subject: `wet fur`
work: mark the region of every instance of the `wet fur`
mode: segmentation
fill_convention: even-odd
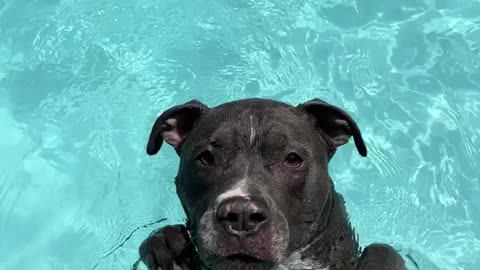
[[[298,269],[302,267],[312,269],[345,270],[405,270],[403,261],[397,253],[388,247],[372,246],[367,258],[362,257],[362,251],[345,209],[343,197],[335,191],[334,184],[328,173],[328,163],[337,149],[353,135],[357,148],[362,155],[366,156],[366,149],[357,126],[345,112],[320,100],[313,100],[305,106],[295,107],[271,100],[251,99],[223,104],[214,108],[209,108],[196,101],[172,108],[159,117],[152,128],[147,151],[151,156],[158,151],[164,139],[175,148],[181,159],[176,182],[178,196],[187,215],[186,227],[190,232],[191,240],[197,248],[199,261],[195,269],[213,265],[220,269],[234,267],[221,261],[231,254],[240,253],[253,256],[264,261],[277,263],[279,268]],[[272,213],[270,226],[251,238],[246,238],[242,243],[225,233],[214,220],[216,200],[221,194],[233,189],[240,184],[248,194],[267,203]],[[303,167],[295,170],[284,167],[282,158],[286,150],[299,152],[305,158]],[[198,164],[194,157],[205,149],[211,149],[219,160],[215,167],[206,167]],[[168,249],[156,252],[143,243],[141,254],[145,259],[148,252],[169,253]],[[243,269],[249,269],[250,265],[245,265]],[[262,267],[269,267],[274,265],[266,264]],[[254,265],[252,269],[261,269]]]

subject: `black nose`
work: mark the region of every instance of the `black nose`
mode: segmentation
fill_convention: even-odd
[[[219,205],[216,215],[217,221],[223,225],[228,233],[238,236],[244,236],[253,234],[258,231],[262,224],[266,223],[268,219],[268,213],[267,208],[260,204],[253,201],[240,198],[234,198],[225,201]]]

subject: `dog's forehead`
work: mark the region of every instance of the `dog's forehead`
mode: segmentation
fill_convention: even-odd
[[[248,99],[234,102],[226,103],[214,108],[210,116],[210,121],[214,121],[220,124],[225,123],[230,125],[233,123],[238,123],[239,125],[262,124],[274,121],[276,124],[293,125],[297,124],[302,125],[303,116],[295,107],[278,101],[258,99]]]
[[[314,132],[303,132],[311,127],[307,114],[290,105],[276,101],[259,99],[249,99],[225,103],[211,109],[200,121],[193,135],[195,145],[200,146],[214,142],[223,145],[227,144],[232,146],[245,144],[250,145],[260,141],[268,143],[275,141],[285,143],[292,140],[307,141],[311,140]]]

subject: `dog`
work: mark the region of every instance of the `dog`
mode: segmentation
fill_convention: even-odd
[[[153,125],[146,149],[148,155],[156,155],[165,141],[174,148],[180,159],[179,169],[175,181],[177,193],[186,215],[186,223],[166,226],[154,232],[141,243],[139,250],[141,261],[150,269],[221,269],[244,270],[277,269],[357,270],[406,270],[405,263],[401,255],[391,245],[374,243],[361,250],[356,235],[349,221],[342,196],[335,191],[333,182],[329,175],[328,165],[338,148],[353,138],[358,153],[363,157],[367,156],[367,149],[357,124],[345,110],[319,99],[314,99],[295,106],[269,99],[252,98],[228,102],[212,108],[196,100],[172,107],[161,114]]]

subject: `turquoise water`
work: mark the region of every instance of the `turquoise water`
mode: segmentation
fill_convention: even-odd
[[[164,224],[181,222],[183,215],[172,184],[178,162],[173,150],[166,147],[154,158],[145,154],[146,141],[152,124],[158,114],[171,106],[196,98],[212,106],[231,100],[250,97],[272,98],[294,104],[318,97],[345,108],[357,119],[369,149],[369,158],[361,158],[351,144],[342,148],[331,163],[331,173],[339,191],[345,195],[348,211],[363,243],[382,242],[390,243],[414,260],[421,270],[480,270],[480,41],[480,1],[468,0],[327,0],[321,1],[305,0],[212,0],[208,1],[134,0],[0,0],[0,270],[129,269],[138,258],[137,247],[150,231]],[[418,269],[410,259],[408,269]]]

